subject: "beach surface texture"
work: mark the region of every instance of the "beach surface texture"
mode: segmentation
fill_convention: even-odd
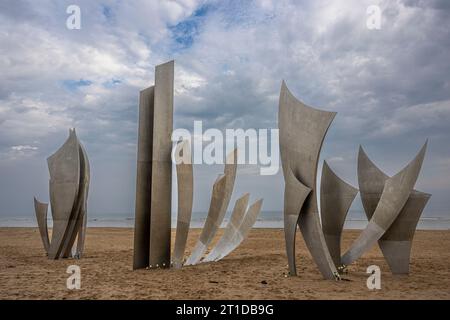
[[[288,277],[283,229],[253,229],[241,246],[221,261],[184,267],[179,270],[132,270],[133,252],[133,230],[125,228],[88,228],[84,256],[81,260],[65,259],[55,261],[47,259],[37,228],[0,228],[0,299],[450,299],[450,231],[417,231],[413,243],[409,276],[393,276],[378,247],[374,247],[348,268],[348,273],[343,275],[344,281],[324,280],[306,248],[301,235],[297,233],[296,254],[298,277]],[[381,290],[368,290],[366,283],[369,276],[366,272],[369,265],[378,265],[381,270]],[[66,272],[69,265],[78,265],[81,271],[81,289],[69,290],[66,285],[67,278],[71,275]],[[356,238],[360,231],[352,230],[343,232],[342,251],[346,250]],[[190,254],[198,238],[200,229],[192,229],[189,234],[186,256]],[[221,230],[211,245],[216,243],[223,230]],[[173,242],[175,234],[172,229]]]

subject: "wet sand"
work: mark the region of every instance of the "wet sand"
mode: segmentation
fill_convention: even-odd
[[[417,231],[414,242],[409,276],[393,276],[376,246],[350,267],[343,277],[346,281],[335,281],[323,280],[306,249],[301,236],[297,236],[297,259],[298,277],[287,277],[287,262],[284,250],[284,232],[279,229],[254,229],[247,240],[234,252],[219,262],[205,263],[176,270],[132,270],[133,229],[120,228],[88,228],[85,255],[81,260],[70,259],[53,261],[46,258],[37,228],[0,228],[0,299],[450,299],[450,231]],[[70,290],[66,289],[67,267],[73,264],[81,267],[81,290]],[[373,263],[381,268],[381,290],[368,290],[366,268]],[[343,249],[348,248],[360,231],[344,231]],[[194,246],[200,230],[192,229],[189,236],[187,255]]]

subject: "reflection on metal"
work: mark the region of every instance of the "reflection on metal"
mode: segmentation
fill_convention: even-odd
[[[371,218],[368,225],[341,259],[344,267],[352,263],[373,246],[386,232],[397,218],[407,202],[412,192],[420,171],[426,151],[427,143],[425,144],[414,159],[402,170],[394,176],[385,180],[381,195],[374,211],[371,211],[378,194],[371,192],[379,187],[380,181],[386,176],[380,173],[376,167],[370,165],[370,161],[365,160],[361,152],[358,164],[358,172],[362,172],[359,178],[361,191],[363,202],[368,202],[365,206],[366,214]],[[392,257],[395,253],[396,247],[401,251],[405,250],[405,246],[396,244],[385,246],[385,250],[388,256]],[[372,176],[377,178],[372,179]],[[400,230],[403,227],[399,226]]]
[[[146,268],[170,267],[171,214],[171,197],[172,163],[171,158],[172,144],[171,137],[173,125],[173,96],[174,74],[174,62],[172,61],[155,67],[155,85],[140,92],[138,145],[137,166],[135,221],[133,269]]]
[[[237,167],[237,149],[236,149],[228,155],[226,160],[224,172],[225,181],[225,185],[221,195],[216,199],[214,204],[212,200],[205,224],[198,241],[192,253],[188,259],[185,265],[194,265],[198,263],[212,241],[223,220],[233,191]]]
[[[321,214],[323,231],[327,245],[334,262],[337,266],[341,265],[341,236],[346,216],[351,205],[358,192],[358,190],[339,178],[331,169],[326,161],[324,161],[322,172],[320,191]]]
[[[238,230],[239,226],[241,225],[245,215],[248,204],[250,194],[246,193],[240,198],[236,202],[229,222],[222,236],[213,249],[201,262],[206,262],[213,261],[219,256],[223,253],[230,244],[233,237]]]
[[[247,237],[251,229],[255,223],[260,212],[262,207],[263,199],[260,199],[251,205],[248,210],[238,229],[225,247],[223,251],[213,260],[218,261],[225,257],[237,248]]]
[[[306,198],[298,214],[298,224],[306,244],[313,258],[324,278],[329,279],[334,279],[339,277],[338,273],[327,247],[320,222],[316,194],[316,179],[318,162],[323,141],[327,131],[336,114],[335,112],[328,112],[312,108],[302,103],[292,95],[283,80],[280,94],[279,109],[280,151],[285,181],[285,215],[294,221],[296,213],[286,212],[296,207],[291,201],[297,202],[296,196],[303,198],[306,188],[311,189],[310,194]],[[284,223],[289,227],[286,231],[286,246],[288,253],[290,275],[296,275],[295,257],[292,253],[294,246],[292,232],[292,220]],[[294,196],[291,185],[295,179],[304,186],[302,194]],[[291,174],[295,178],[290,178]]]
[[[78,235],[78,243],[76,253],[76,257],[80,257],[83,250],[85,234],[85,225],[88,191],[90,175],[88,158],[84,149],[77,137],[74,129],[69,131],[69,137],[60,149],[47,159],[50,176],[50,200],[52,211],[53,225],[51,242],[48,238],[47,223],[47,209],[48,205],[38,202],[35,198],[35,206],[39,229],[44,246],[49,258],[54,259],[71,257],[71,250]]]
[[[431,195],[419,191],[413,190],[410,194],[408,199],[395,220],[383,235],[378,242],[384,256],[391,270],[395,274],[405,274],[409,273],[409,265],[412,241],[416,227],[422,212]],[[389,176],[382,172],[369,158],[360,146],[358,157],[358,176],[363,206],[368,219],[371,219],[380,200],[384,187],[385,182],[389,179]]]
[[[193,200],[193,170],[191,154],[191,148],[188,140],[186,140],[178,143],[175,151],[177,176],[178,196],[178,212],[176,233],[175,246],[173,257],[173,266],[176,268],[182,268],[183,259],[191,220]],[[185,163],[184,160],[188,160]]]

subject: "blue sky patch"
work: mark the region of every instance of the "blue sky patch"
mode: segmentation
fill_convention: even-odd
[[[199,33],[200,26],[203,19],[208,13],[211,9],[211,6],[205,5],[195,11],[191,16],[175,25],[176,26],[169,26],[170,31],[172,32],[173,38],[177,45],[177,49],[185,49],[191,47],[194,41],[194,39]]]
[[[80,87],[89,86],[93,83],[89,80],[79,79],[81,80],[64,80],[63,83],[64,87],[69,90],[72,91],[73,91],[79,88]]]
[[[110,79],[112,80],[102,83],[102,85],[106,88],[111,88],[117,85],[122,83],[122,81],[118,79]]]

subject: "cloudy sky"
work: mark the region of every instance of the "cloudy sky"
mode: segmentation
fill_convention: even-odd
[[[179,0],[89,1],[42,0],[36,1],[0,0],[0,217],[33,216],[33,195],[48,202],[48,174],[46,159],[65,141],[70,127],[76,127],[78,135],[85,145],[91,162],[92,176],[89,210],[91,217],[113,214],[133,216],[135,181],[138,95],[140,90],[153,84],[155,65],[175,58],[175,128],[192,129],[194,120],[202,120],[205,128],[276,128],[279,90],[283,78],[293,94],[309,105],[339,113],[328,133],[321,155],[342,178],[356,185],[356,159],[358,147],[361,143],[370,157],[388,174],[394,174],[413,158],[426,139],[430,139],[428,152],[416,188],[433,194],[426,211],[427,216],[450,214],[450,2],[445,0],[298,1],[280,0],[230,1]],[[241,167],[232,201],[245,192],[250,192],[253,200],[264,196],[264,210],[282,210],[282,175],[260,176],[252,167]],[[207,209],[212,184],[222,167],[195,166],[195,212]],[[66,7],[75,3],[81,7],[81,30],[66,29]],[[376,4],[382,9],[381,30],[369,30],[366,25],[368,6]]]

